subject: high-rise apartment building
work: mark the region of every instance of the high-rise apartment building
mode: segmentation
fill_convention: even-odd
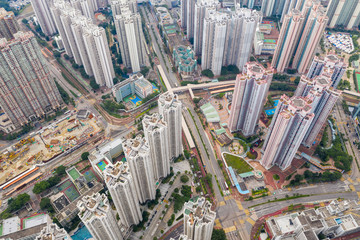
[[[236,7],[235,12],[230,12],[208,11],[206,18],[204,19],[202,51],[202,56],[201,61],[202,65],[202,69],[210,69],[216,75],[220,75],[222,66],[227,65],[235,65],[241,70],[245,64],[249,59],[256,28],[262,17],[261,13],[250,9]]]
[[[13,38],[13,35],[17,32],[18,32],[20,28],[16,18],[13,12],[9,11],[9,12],[4,9],[5,8],[0,8],[0,38],[4,38],[9,39]]]
[[[207,13],[210,11],[216,11],[221,8],[219,7],[221,6],[219,1],[217,0],[199,0],[195,5],[195,13],[194,22],[195,20],[194,27],[194,50],[196,55],[200,55],[202,52],[203,32],[204,20],[208,15]]]
[[[142,216],[140,208],[139,201],[137,193],[135,189],[134,180],[133,176],[130,173],[129,167],[127,162],[120,161],[113,165],[109,164],[104,171],[104,180],[112,198],[120,218],[121,223],[128,228],[132,225],[136,225],[142,220]]]
[[[263,16],[268,17],[273,15],[273,11],[276,0],[262,0],[262,3],[261,10],[263,14]]]
[[[313,79],[310,79],[303,75],[294,96],[306,97],[312,100],[312,111],[314,114],[314,118],[309,128],[306,133],[302,143],[304,145],[309,147],[316,143],[315,141],[320,131],[324,125],[336,102],[340,96],[341,92],[331,87],[332,81],[330,76],[324,74],[324,75],[317,76]]]
[[[337,87],[341,80],[347,68],[347,64],[345,63],[344,59],[340,57],[333,54],[331,54],[324,57],[321,57],[315,56],[307,74],[308,78],[312,79],[315,77],[323,74],[330,75],[332,80],[331,87],[337,88]]]
[[[105,31],[104,29],[93,24],[91,19],[86,17],[81,14],[81,11],[73,7],[70,3],[63,0],[55,0],[54,5],[51,9],[58,30],[63,42],[66,53],[71,57],[73,57],[75,62],[79,65],[83,65],[87,75],[94,76],[97,84],[111,88],[113,85],[113,80],[115,75]]]
[[[145,46],[145,42],[143,34],[142,27],[141,18],[139,13],[132,13],[129,8],[125,9],[123,7],[121,14],[114,16],[114,20],[121,54],[123,60],[123,64],[127,67],[131,67],[133,72],[138,72],[142,66],[146,66],[146,58],[147,58]]]
[[[90,196],[86,196],[77,202],[77,206],[79,210],[78,215],[95,240],[101,240],[105,239],[110,240],[122,240],[123,238],[119,225],[117,223],[115,216],[111,207],[105,194],[94,193],[94,194]]]
[[[73,7],[81,12],[81,14],[85,16],[85,17],[93,20],[95,19],[95,15],[94,13],[97,9],[96,10],[96,5],[94,0],[71,0],[70,2]]]
[[[290,98],[284,94],[280,99],[277,107],[263,147],[264,152],[261,163],[266,169],[268,169],[275,165],[279,166],[281,170],[287,169],[291,164],[293,159],[309,128],[314,117],[314,113],[312,113],[312,101],[308,98],[295,96]]]
[[[70,240],[72,239],[69,235],[63,228],[59,228],[56,224],[52,223],[50,224],[49,224],[43,228],[40,233],[35,239],[36,240]]]
[[[216,216],[215,212],[211,210],[211,203],[203,197],[200,198],[190,199],[190,201],[184,204],[184,235],[186,235],[188,239],[195,240],[210,240],[212,235],[213,228]]]
[[[181,11],[180,16],[181,24],[181,28],[185,29],[187,26],[187,8],[188,0],[184,0],[180,2],[181,4]]]
[[[130,172],[133,177],[135,185],[135,189],[137,193],[140,203],[144,203],[148,200],[155,199],[155,185],[153,169],[151,155],[149,145],[147,141],[143,137],[138,136],[134,139],[129,139],[123,143],[123,147],[125,156],[129,164]]]
[[[360,23],[360,1],[358,0],[330,0],[328,4],[327,11],[327,16],[329,17],[329,21],[328,23],[329,27],[343,26],[348,29],[352,29],[358,27]]]
[[[145,137],[145,138],[149,144],[151,155],[152,164],[154,175],[154,179],[157,180],[160,178],[166,177],[170,172],[170,157],[169,153],[170,147],[168,135],[168,126],[160,114],[154,113],[155,114],[145,116],[142,121]]]
[[[57,31],[50,9],[52,2],[53,1],[45,0],[31,0],[31,3],[42,31],[44,34],[49,36],[55,34]]]
[[[278,72],[283,72],[286,68],[291,67],[300,73],[304,73],[307,71],[315,53],[315,50],[321,38],[327,23],[328,19],[323,8],[318,0],[307,0],[301,11],[297,9],[292,9],[290,13],[285,16],[278,41],[272,61],[272,66],[277,69]],[[292,64],[290,64],[292,58]]]
[[[261,111],[266,101],[267,95],[271,82],[273,74],[273,69],[266,69],[261,65],[255,62],[249,62],[244,67],[242,74],[237,75],[231,108],[229,123],[229,128],[232,132],[241,131],[245,136],[249,136],[255,134],[255,128],[257,125],[260,117]]]
[[[168,129],[169,148],[170,150],[169,152],[170,158],[176,158],[182,154],[182,111],[181,113],[182,108],[182,104],[179,99],[177,95],[170,92],[167,92],[160,95],[158,100],[159,112],[164,118],[164,121],[167,123]]]
[[[137,1],[135,0],[111,0],[111,2],[110,3],[113,17],[115,17],[117,15],[121,15],[123,10],[126,9],[131,9],[129,10],[133,13],[137,13],[138,12],[137,5]]]
[[[60,109],[62,100],[54,81],[54,77],[51,75],[46,61],[32,32],[19,32],[14,35],[14,40],[8,41],[4,38],[0,39],[0,80],[2,87],[0,93],[0,105],[8,116],[15,128],[19,128],[27,123],[34,122],[39,119],[43,118],[54,111]]]
[[[185,6],[184,7],[182,6],[182,15],[185,14],[183,8],[187,8],[186,9],[186,29],[187,39],[194,39],[194,31],[195,25],[194,27],[195,21],[195,4],[197,0],[185,0],[181,2],[183,3],[181,4]]]

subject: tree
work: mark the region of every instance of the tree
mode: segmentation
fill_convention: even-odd
[[[53,211],[53,208],[50,202],[50,199],[48,198],[42,198],[40,202],[40,208],[43,210],[48,210],[49,212]]]
[[[55,169],[55,171],[57,176],[61,176],[65,175],[66,171],[65,172],[66,168],[66,167],[62,165],[58,167]]]
[[[203,70],[201,73],[202,75],[210,78],[213,78],[214,76],[213,72],[209,69],[205,69],[207,70]]]
[[[180,178],[181,182],[184,183],[185,183],[189,181],[189,177],[186,175],[182,175]]]
[[[81,159],[84,160],[88,160],[89,154],[90,156],[89,152],[84,152],[83,154],[82,152]]]
[[[184,154],[185,158],[189,159],[191,156],[190,152],[189,151],[185,149],[184,152]]]
[[[70,58],[67,54],[64,54],[64,58],[67,60],[71,59]]]
[[[52,41],[52,45],[54,48],[58,48],[58,46],[55,40]]]
[[[53,54],[55,58],[60,58],[61,57],[61,53],[57,51],[54,51]]]
[[[273,176],[274,181],[275,180],[280,180],[280,179],[279,175],[275,174]]]
[[[224,240],[228,239],[226,237],[225,231],[222,229],[213,229],[213,234],[212,232],[211,240]]]
[[[22,21],[24,24],[28,24],[28,20],[24,18],[23,20],[22,18]]]
[[[95,79],[93,76],[90,81],[90,85],[92,88],[92,89],[96,90],[100,88],[99,84],[97,84]]]
[[[46,181],[42,181],[40,182],[39,182],[35,184],[33,189],[33,193],[38,194],[39,194],[44,191],[50,187],[50,183]]]
[[[25,205],[29,200],[30,202],[30,196],[26,193],[24,193],[17,196],[17,197],[8,202],[8,209],[7,207],[8,212],[13,212],[18,210],[25,206]]]

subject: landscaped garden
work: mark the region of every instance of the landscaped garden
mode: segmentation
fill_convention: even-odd
[[[224,157],[227,164],[227,165],[232,167],[237,173],[238,174],[249,172],[253,170],[253,168],[242,158],[241,157],[230,154],[224,153]]]

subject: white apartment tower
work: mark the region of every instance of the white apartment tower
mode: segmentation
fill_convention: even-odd
[[[142,220],[142,216],[140,208],[139,201],[135,188],[133,176],[130,173],[129,167],[127,162],[120,161],[113,165],[109,164],[104,171],[104,177],[106,185],[111,195],[120,218],[121,223],[128,228],[132,225],[136,225]]]
[[[59,228],[56,224],[52,223],[50,224],[49,224],[43,228],[40,233],[35,239],[36,240],[71,240],[71,238],[67,232],[62,228]]]
[[[79,10],[83,16],[84,15],[87,18],[94,20],[95,20],[95,16],[94,12],[98,9],[96,9],[96,5],[94,0],[71,0],[70,2],[74,8]]]
[[[266,169],[270,169],[274,165],[278,165],[282,171],[286,169],[291,165],[293,159],[309,128],[314,117],[314,113],[312,113],[312,102],[309,98],[295,96],[291,98],[285,95],[283,95],[280,100],[275,112],[263,149],[264,153],[261,163]]]
[[[306,97],[312,100],[312,111],[315,115],[313,120],[303,140],[302,144],[308,147],[313,145],[320,131],[324,125],[336,102],[342,93],[331,86],[332,81],[330,76],[323,74],[318,76],[317,75],[314,79],[310,79],[305,76],[302,76],[294,96],[299,96]]]
[[[113,88],[113,80],[115,76],[115,72],[114,71],[107,39],[105,29],[92,24],[84,28],[84,32],[83,36],[85,44],[85,47],[89,56],[90,62],[95,79],[97,83],[101,86],[105,86],[109,88]]]
[[[45,0],[31,0],[31,3],[43,33],[49,36],[55,34],[57,29],[52,16],[50,9],[52,2],[53,1]]]
[[[129,164],[130,172],[134,179],[135,187],[140,203],[144,203],[148,200],[155,199],[155,183],[150,150],[148,142],[143,138],[138,136],[134,139],[129,139],[123,143],[123,147],[126,158]]]
[[[255,129],[258,123],[262,109],[266,101],[267,95],[271,82],[273,74],[273,69],[266,69],[261,65],[255,62],[249,62],[244,67],[242,74],[238,74],[236,81],[231,108],[229,123],[229,128],[232,132],[241,131],[245,137],[255,134]]]
[[[114,16],[114,20],[119,43],[119,46],[124,65],[127,67],[131,67],[133,72],[138,72],[142,66],[146,65],[146,57],[145,42],[143,34],[141,22],[141,18],[139,13],[133,13],[128,9],[123,9],[120,15]]]
[[[145,138],[149,144],[154,175],[154,179],[157,181],[160,178],[166,177],[170,172],[170,157],[169,152],[170,148],[168,134],[168,127],[162,116],[160,114],[154,113],[155,114],[145,116],[142,121],[145,137]]]
[[[138,12],[136,0],[111,0],[111,2],[110,3],[113,17],[115,17],[117,15],[121,15],[123,10],[126,9],[131,9],[129,10],[133,13],[137,13]]]
[[[217,11],[221,6],[220,2],[217,0],[199,0],[195,5],[195,13],[194,22],[195,20],[194,27],[194,50],[196,55],[200,55],[202,52],[203,32],[204,20],[207,16],[209,11]]]
[[[216,216],[215,212],[211,210],[211,203],[203,197],[200,198],[190,199],[190,201],[184,204],[184,235],[186,235],[188,239],[195,240],[210,240],[212,235],[213,228]]]
[[[307,75],[308,78],[312,79],[315,77],[323,74],[330,75],[332,80],[331,87],[337,88],[337,87],[341,80],[347,68],[347,64],[345,63],[344,59],[337,56],[333,54],[329,54],[331,55],[328,55],[324,58],[316,56],[313,60],[308,72]]]
[[[17,128],[29,123],[34,122],[45,117],[54,111],[60,109],[63,101],[55,84],[54,77],[50,74],[48,63],[41,52],[37,41],[32,32],[18,32],[14,34],[14,40],[8,41],[4,38],[0,39],[0,82],[1,86],[0,97],[0,105],[7,115],[12,123],[12,127],[8,131],[13,131]]]
[[[220,75],[222,66],[227,65],[235,65],[241,70],[249,59],[256,30],[257,25],[262,19],[261,13],[250,9],[240,8],[237,6],[234,12],[227,13],[216,11],[208,11],[205,17],[203,31],[202,54],[202,69],[210,69],[216,75]]]
[[[189,40],[194,38],[195,10],[195,4],[197,0],[184,0],[182,1],[181,2],[181,14],[182,28],[185,25],[187,37]]]
[[[73,7],[70,3],[63,0],[55,0],[54,5],[51,9],[58,30],[63,42],[66,53],[71,57],[73,57],[75,62],[79,65],[83,65],[86,72],[89,76],[94,76],[97,83],[101,86],[106,86],[110,89],[113,85],[113,81],[115,74],[112,62],[105,31],[104,29],[93,24],[91,19],[86,17],[81,14],[81,11]]]
[[[159,96],[158,103],[160,116],[161,114],[164,118],[164,120],[167,124],[168,128],[168,138],[170,146],[169,154],[171,159],[178,157],[182,152],[182,104],[179,99],[177,95],[171,92],[166,92]]]
[[[80,199],[77,204],[79,211],[78,215],[91,234],[95,240],[104,240],[102,239],[111,240],[123,240],[120,228],[118,225],[112,209],[105,194],[94,193],[93,195],[83,197],[81,201]]]

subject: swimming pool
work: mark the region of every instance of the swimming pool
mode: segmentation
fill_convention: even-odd
[[[108,164],[109,163],[105,160],[104,160],[100,161],[100,162],[96,164],[98,168],[102,171],[104,171],[104,170]]]
[[[342,222],[343,221],[339,218],[335,219],[335,220],[337,224],[341,224]]]
[[[84,225],[83,227],[82,227],[75,232],[71,237],[73,240],[87,240],[91,238],[92,238],[92,236],[88,230]]]
[[[268,109],[270,110],[265,110],[265,112],[267,116],[271,116],[274,115],[275,111],[275,109]]]

